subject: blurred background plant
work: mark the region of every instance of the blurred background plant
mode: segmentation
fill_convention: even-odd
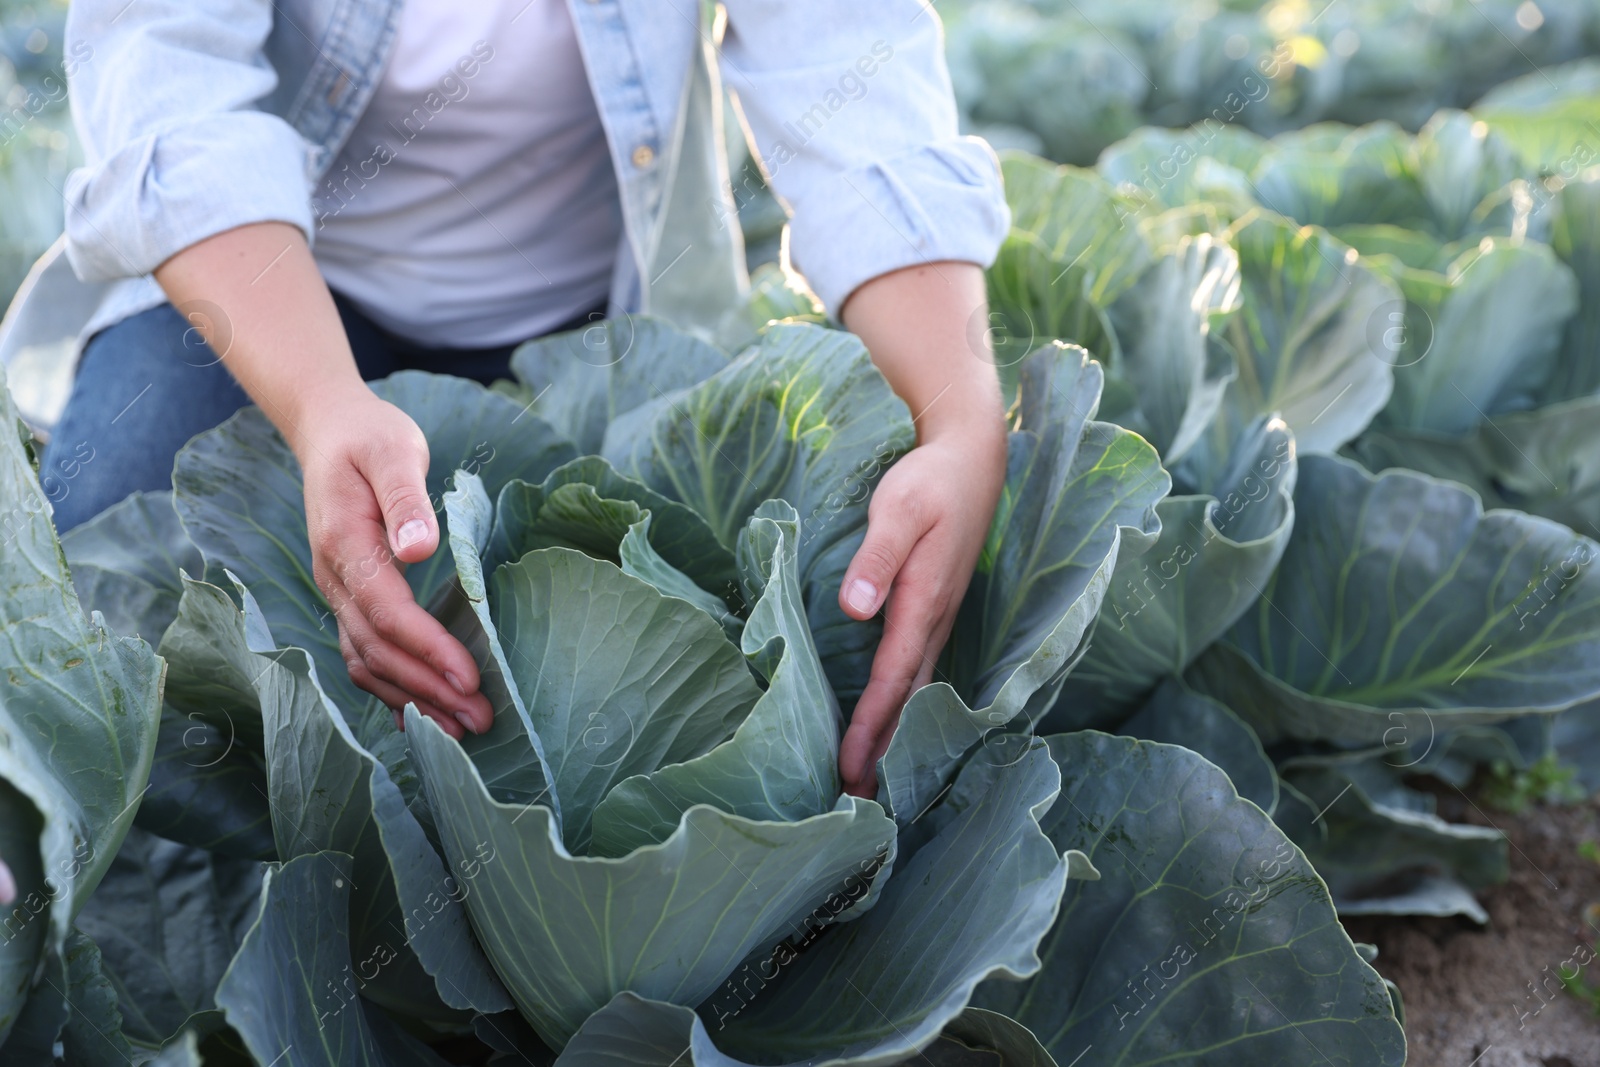
[[[1266,136],[1327,120],[1356,124],[1387,119],[1415,132],[1440,107],[1467,107],[1499,83],[1544,67],[1600,53],[1600,5],[1587,0],[1310,0],[947,0],[938,7],[947,27],[951,71],[968,127],[1002,146],[1023,148],[1062,162],[1091,165],[1102,149],[1143,125],[1188,126],[1225,107],[1243,127]],[[1246,105],[1226,105],[1230,93]]]
[[[1591,969],[1587,967],[1570,977],[1563,972],[1560,976],[1565,987],[1587,1007],[1596,1019],[1600,1019],[1600,982],[1587,973]],[[1583,918],[1590,931],[1586,936],[1594,949],[1600,952],[1600,937],[1591,932],[1600,929],[1600,901],[1595,901],[1586,908]],[[1586,840],[1579,844],[1579,855],[1600,867],[1600,841]]]
[[[1270,136],[1328,121],[1350,125],[1387,120],[1415,133],[1441,108],[1468,108],[1487,119],[1516,117],[1503,134],[1527,157],[1558,161],[1577,143],[1600,143],[1600,2],[1592,0],[1156,0],[941,0],[936,7],[946,27],[947,56],[965,131],[983,136],[998,149],[1017,148],[1064,163],[1092,167],[1104,149],[1144,126],[1186,127],[1209,120]],[[740,143],[733,145],[739,210],[751,268],[777,260],[784,217]]]
[[[33,262],[61,232],[63,222],[62,183],[79,158],[66,101],[62,41],[67,4],[62,0],[0,0],[0,303],[7,303]]]

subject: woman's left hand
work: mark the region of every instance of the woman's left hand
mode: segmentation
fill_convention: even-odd
[[[910,268],[875,278],[858,289],[845,305],[844,320],[866,343],[876,364],[914,415],[918,444],[884,474],[869,503],[867,532],[841,583],[838,602],[849,616],[864,621],[884,610],[884,630],[866,689],[856,705],[840,748],[839,769],[847,793],[869,797],[876,793],[875,764],[888,745],[905,702],[916,689],[930,682],[985,541],[1006,474],[1006,432],[997,378],[988,344],[983,272],[971,263],[939,263]]]
[[[883,635],[874,659],[869,683],[857,704],[841,745],[839,765],[847,792],[864,797],[875,794],[875,764],[886,748],[905,702],[916,689],[929,683],[982,549],[1005,474],[1005,435],[997,420],[995,432],[950,430],[924,441],[898,461],[883,477],[869,504],[869,529],[842,582],[840,604],[849,615],[865,621],[886,605]]]

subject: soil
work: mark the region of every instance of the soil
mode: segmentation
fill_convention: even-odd
[[[1600,841],[1600,797],[1571,807],[1535,807],[1520,815],[1503,814],[1448,787],[1439,794],[1439,814],[1452,821],[1494,826],[1507,833],[1511,841],[1509,882],[1477,894],[1491,918],[1486,928],[1464,919],[1377,917],[1352,918],[1344,923],[1354,939],[1378,945],[1377,970],[1401,989],[1409,1048],[1408,1067],[1600,1067],[1600,1020],[1585,1002],[1558,986],[1557,972],[1579,970],[1590,987],[1600,987],[1600,864],[1579,855],[1579,843]]]

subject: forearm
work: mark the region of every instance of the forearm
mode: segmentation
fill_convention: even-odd
[[[307,428],[327,406],[364,388],[338,313],[299,227],[279,222],[263,222],[238,227],[203,240],[170,257],[154,273],[172,303],[183,311],[238,381],[299,453]]]
[[[987,305],[983,271],[973,263],[939,262],[910,267],[873,278],[855,290],[840,311],[843,324],[862,339],[893,391],[912,409],[919,445],[952,432],[971,437],[974,446],[1004,454],[1003,404],[987,333]]]

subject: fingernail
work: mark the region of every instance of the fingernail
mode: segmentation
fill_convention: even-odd
[[[467,694],[461,682],[452,672],[447,671],[442,675],[449,685],[461,696],[465,697]]]
[[[402,550],[423,541],[427,535],[427,525],[423,520],[414,518],[403,523],[398,530],[396,536],[397,547]]]
[[[8,906],[16,899],[16,889],[14,879],[8,867],[4,862],[0,862],[0,905]]]
[[[454,714],[456,721],[469,733],[476,734],[478,731],[471,719],[466,713],[459,712]]]
[[[853,609],[859,612],[865,613],[873,610],[877,600],[877,591],[874,585],[865,579],[856,579],[851,584],[848,594],[848,602]]]

